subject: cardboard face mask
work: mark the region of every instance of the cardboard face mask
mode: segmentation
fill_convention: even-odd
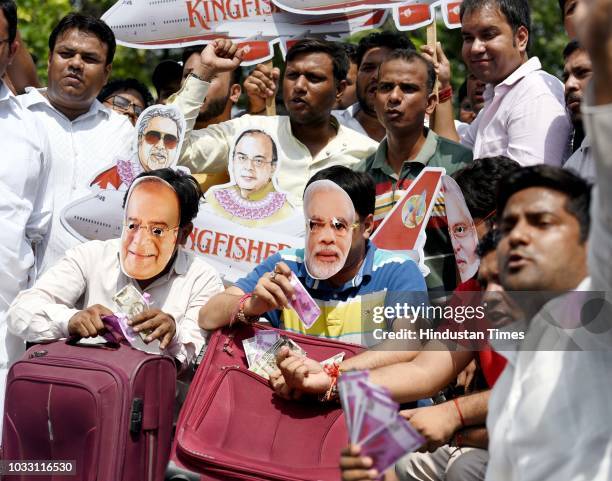
[[[478,244],[478,238],[473,220],[466,204],[460,188],[456,182],[451,177],[445,176],[441,179],[443,185],[448,228],[461,281],[465,282],[474,276],[478,271],[480,260],[476,253],[476,249]]]
[[[124,225],[122,232],[120,252],[120,262],[123,273],[129,277],[140,280],[147,280],[155,277],[163,271],[171,260],[176,250],[180,218],[180,206],[178,196],[172,187],[165,181],[156,176],[138,178],[130,187],[125,208]]]
[[[352,244],[353,229],[357,218],[353,204],[347,193],[335,183],[329,180],[318,180],[309,185],[304,194],[304,213],[306,220],[306,230],[305,263],[308,274],[314,279],[329,279],[339,272],[344,266]]]
[[[142,112],[137,121],[136,130],[138,132],[136,150],[142,170],[147,171],[175,166],[178,161],[185,130],[185,119],[175,106],[153,105]]]

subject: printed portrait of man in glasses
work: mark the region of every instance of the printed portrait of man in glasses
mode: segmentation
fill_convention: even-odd
[[[185,119],[175,106],[153,105],[143,111],[136,122],[136,135],[131,154],[125,155],[126,159],[117,159],[115,165],[96,176],[92,182],[90,187],[106,189],[126,190],[136,176],[143,172],[169,167],[173,167],[177,164],[185,129]]]
[[[228,166],[231,180],[229,184],[213,187],[206,194],[206,199],[215,214],[247,227],[260,227],[282,221],[294,215],[294,208],[289,202],[285,193],[278,190],[275,180],[275,175],[278,169],[279,161],[276,143],[271,135],[263,130],[255,129],[250,129],[244,131],[237,136]]]

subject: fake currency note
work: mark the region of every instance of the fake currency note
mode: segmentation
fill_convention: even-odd
[[[266,379],[269,379],[271,373],[278,369],[276,361],[276,357],[280,349],[285,346],[288,346],[291,351],[301,356],[305,356],[306,352],[292,340],[282,335],[268,350],[259,357],[253,366],[249,367],[249,370],[257,374]]]
[[[263,353],[273,346],[275,342],[279,339],[280,335],[278,331],[266,330],[261,330],[255,332],[255,337],[257,345],[257,349]]]
[[[249,368],[253,366],[259,357],[264,352],[258,350],[256,337],[251,337],[242,341],[243,347],[247,362]]]
[[[145,297],[132,285],[128,284],[113,296],[113,300],[120,311],[122,313],[129,319],[131,319],[144,312],[149,308],[149,303]],[[152,332],[152,328],[138,333],[143,340]]]
[[[291,300],[290,303],[291,307],[296,311],[304,327],[308,329],[314,324],[321,314],[320,308],[296,276],[292,271],[290,282],[291,286],[294,288],[296,300],[295,301]]]

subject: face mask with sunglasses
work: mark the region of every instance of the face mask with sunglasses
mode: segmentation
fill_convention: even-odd
[[[167,133],[163,133],[155,130],[150,130],[144,133],[144,139],[148,145],[155,145],[159,143],[160,139],[163,139],[163,145],[167,150],[171,150],[175,149],[178,143],[178,139],[175,135]]]

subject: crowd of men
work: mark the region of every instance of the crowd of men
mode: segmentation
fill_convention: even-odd
[[[24,352],[25,344],[73,336],[94,337],[104,331],[103,317],[113,313],[113,294],[128,283],[155,300],[154,307],[131,319],[130,325],[175,358],[179,374],[188,371],[205,345],[207,332],[232,324],[268,320],[275,328],[364,345],[364,353],[341,362],[336,373],[287,349],[280,350],[269,384],[278,396],[303,402],[337,402],[337,382],[347,370],[368,370],[370,381],[385,388],[396,403],[410,403],[447,393],[443,401],[399,412],[427,440],[420,452],[409,453],[386,473],[378,473],[356,444],[338,454],[343,480],[497,480],[612,480],[612,383],[606,382],[612,365],[610,310],[612,279],[612,165],[607,148],[612,123],[612,0],[558,0],[569,41],[562,53],[563,81],[544,71],[538,58],[528,54],[534,37],[528,0],[462,0],[461,9],[462,58],[468,73],[461,90],[454,96],[450,63],[441,45],[416,48],[405,33],[377,32],[363,37],[357,46],[311,38],[299,40],[287,52],[283,70],[260,63],[242,80],[242,50],[226,38],[184,51],[181,62],[163,61],[152,76],[157,98],[138,80],[111,78],[116,38],[102,20],[73,12],[62,19],[49,35],[48,85],[41,89],[18,32],[14,0],[0,0],[0,142],[5,160],[0,167],[0,259],[5,278],[0,284],[0,406],[7,370]],[[285,191],[287,204],[304,210],[305,246],[272,254],[233,286],[222,284],[223,274],[184,248],[207,187],[227,182],[229,162],[249,169],[242,182],[227,190],[249,200],[261,171],[267,171],[263,185]],[[178,134],[150,124],[136,131],[138,116],[155,102],[175,106],[186,121],[179,163],[184,170],[147,167],[126,186],[121,238],[81,243],[64,228],[60,214],[71,202],[88,194],[91,180],[115,158],[128,158],[137,137],[154,157],[156,148],[176,148]],[[464,255],[481,259],[477,273],[466,282],[459,274],[460,253],[439,199],[425,229],[425,274],[408,253],[377,248],[370,239],[424,167],[442,167],[457,183],[480,242]],[[520,330],[521,336],[512,345],[489,340],[468,345],[440,340],[400,344],[377,340],[372,334],[381,324],[365,314],[380,306],[445,304],[484,304],[488,328]],[[382,330],[456,329],[451,321],[403,316],[386,318]],[[317,321],[307,328],[290,305],[296,294],[295,277],[322,309]],[[262,144],[260,158],[233,151],[238,142]],[[266,104],[281,91],[284,115],[266,115]],[[236,105],[243,92],[248,100],[247,112],[237,112]],[[572,302],[591,306],[572,319]]]

